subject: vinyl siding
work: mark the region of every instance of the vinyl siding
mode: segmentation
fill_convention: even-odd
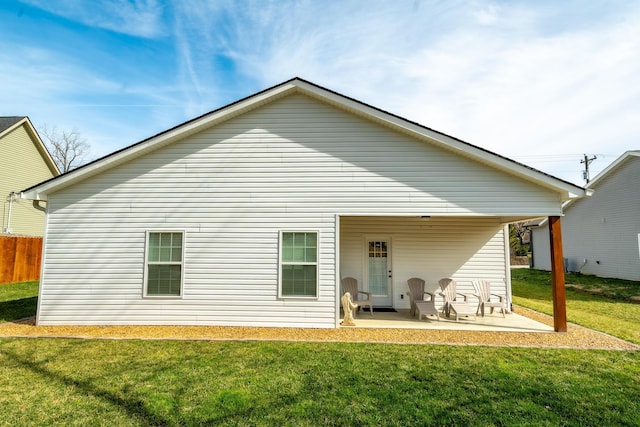
[[[549,233],[548,225],[546,222],[543,226],[532,229],[532,238],[533,268],[536,269],[550,271],[551,269]],[[564,234],[564,223],[567,217],[563,217],[561,220],[562,231]],[[565,240],[563,236],[563,251],[564,253]]]
[[[44,160],[40,152],[23,125],[13,130],[0,139],[0,196],[2,203],[2,227],[0,231],[4,231],[8,224],[9,208],[9,193],[18,192],[22,190],[54,176]],[[13,200],[10,225],[13,234],[42,236],[44,231],[44,213],[34,208],[30,200]]]
[[[456,268],[438,252],[447,267],[429,278],[454,274],[463,281],[480,274],[500,272],[497,257],[503,257],[502,239],[496,236],[500,216],[557,214],[559,203],[557,194],[406,135],[398,133],[302,95],[289,96],[116,167],[49,196],[49,210],[45,264],[38,317],[40,324],[197,324],[335,327],[336,317],[336,213],[346,217],[357,215],[413,216],[427,215],[452,217],[437,239],[445,240],[447,232],[458,233],[448,252],[460,261],[462,254],[474,260]],[[319,234],[319,295],[316,301],[277,299],[278,258],[278,231],[283,230],[317,230]],[[182,299],[142,299],[145,231],[165,229],[185,231],[184,287]],[[474,231],[455,228],[464,217],[471,226],[481,217],[480,238]],[[482,264],[490,252],[494,258]],[[467,242],[465,234],[476,237]]]
[[[585,274],[591,274],[603,277],[610,277],[640,281],[640,254],[638,238],[640,231],[640,157],[631,156],[595,187],[593,196],[578,202],[570,208],[570,217],[565,220],[563,241],[565,246],[565,254],[570,266],[574,263],[579,266],[586,262],[580,271]]]

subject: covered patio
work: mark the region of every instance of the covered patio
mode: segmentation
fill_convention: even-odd
[[[466,317],[458,321],[441,317],[439,322],[433,317],[420,321],[410,318],[408,311],[410,306],[407,282],[411,277],[426,281],[424,291],[435,294],[436,306],[440,309],[443,303],[438,282],[444,278],[455,278],[458,294],[474,295],[473,281],[480,279],[490,282],[491,294],[503,296],[508,309],[511,305],[511,289],[508,223],[530,218],[526,216],[466,216],[410,215],[365,215],[339,215],[339,261],[338,296],[344,293],[341,283],[344,278],[356,279],[358,285],[357,290],[370,295],[373,307],[395,309],[396,313],[382,312],[375,313],[373,321],[367,313],[358,315],[357,327],[485,331],[544,332],[566,332],[567,328],[562,257],[560,217],[549,216],[549,233],[551,242],[553,303],[554,307],[553,327],[547,326],[518,315],[477,317],[474,321]],[[336,327],[340,324],[342,307],[336,300]]]
[[[352,301],[360,306],[355,317],[355,326],[342,326],[344,310],[342,301],[338,308],[340,329],[416,330],[421,333],[462,332],[549,333],[556,331],[566,332],[566,314],[541,320],[538,313],[514,313],[512,302],[508,228],[505,218],[494,217],[380,216],[344,216],[340,217],[340,267],[341,275],[340,296],[345,292],[345,277],[355,281],[358,289],[349,292],[358,296]],[[423,315],[421,319],[410,313],[411,301],[408,281],[422,281],[425,300],[431,298],[433,309],[438,310],[438,315]],[[499,295],[505,313],[499,307],[492,313],[487,309],[483,317],[479,312],[481,300],[473,282],[487,282],[494,302]],[[449,316],[444,315],[445,295],[440,282],[453,277],[453,292],[459,300],[463,310],[457,318],[453,309]],[[372,317],[368,306],[359,303],[365,294],[375,309]],[[558,328],[557,322],[561,317],[564,323]],[[560,305],[564,307],[564,299],[560,299]],[[554,303],[558,300],[554,292]]]

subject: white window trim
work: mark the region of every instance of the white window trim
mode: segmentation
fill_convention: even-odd
[[[319,260],[320,250],[320,234],[319,230],[299,229],[287,229],[279,231],[278,250],[278,298],[290,300],[290,299],[301,300],[319,300],[319,270],[320,264]],[[316,233],[316,263],[286,263],[293,265],[316,265],[316,285],[315,296],[289,295],[283,295],[282,290],[282,269],[283,261],[282,263],[283,235],[285,233]]]
[[[173,229],[151,229],[146,231],[145,236],[144,267],[143,282],[142,286],[143,298],[154,299],[182,299],[184,294],[184,285],[185,257],[186,235],[185,230]],[[160,295],[148,294],[148,286],[147,282],[148,270],[148,264],[149,238],[151,233],[181,233],[182,237],[182,250],[181,257],[182,261],[179,263],[174,262],[172,263],[161,263],[164,264],[181,265],[180,290],[179,295]]]

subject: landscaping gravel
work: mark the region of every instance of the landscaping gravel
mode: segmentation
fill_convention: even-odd
[[[462,345],[564,348],[580,349],[639,350],[640,346],[578,325],[569,324],[567,333],[541,332],[495,332],[479,331],[359,328],[342,327],[337,329],[247,327],[211,326],[35,326],[34,317],[0,324],[0,337],[45,337],[49,338],[62,337],[71,338],[128,339],[217,340],[254,340],[287,341],[364,342],[410,344],[439,344]],[[552,317],[521,307],[513,307],[516,313],[548,325],[553,325]]]

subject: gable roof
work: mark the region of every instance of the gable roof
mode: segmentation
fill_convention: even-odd
[[[624,153],[605,168],[584,187],[587,191],[587,195],[591,195],[595,191],[595,187],[605,180],[616,171],[620,166],[631,158],[640,157],[640,150],[629,150]],[[540,227],[546,225],[547,219],[545,218],[534,224],[530,224],[531,227]],[[565,210],[574,204],[578,199],[572,199],[563,204],[563,210]]]
[[[157,149],[171,143],[221,123],[232,118],[289,95],[299,93],[362,117],[400,132],[469,158],[560,193],[563,201],[585,196],[585,189],[502,156],[375,107],[296,77],[292,79],[195,118],[158,134],[52,179],[23,190],[23,197],[38,200],[46,200],[47,194],[60,189]]]
[[[8,117],[0,117],[0,136],[6,130],[13,126],[15,124],[25,118],[26,117],[20,116],[10,116]]]
[[[595,191],[595,187],[608,178],[612,174],[624,163],[631,158],[636,157],[640,157],[640,150],[631,150],[627,151],[610,164],[588,183],[585,187],[590,194]],[[565,210],[572,205],[573,205],[576,200],[573,199],[566,202],[563,207]]]
[[[60,171],[54,161],[46,146],[42,140],[28,117],[24,116],[5,116],[0,118],[0,139],[21,126],[25,127],[26,131],[36,146],[36,147],[42,158],[55,177],[60,175]]]

